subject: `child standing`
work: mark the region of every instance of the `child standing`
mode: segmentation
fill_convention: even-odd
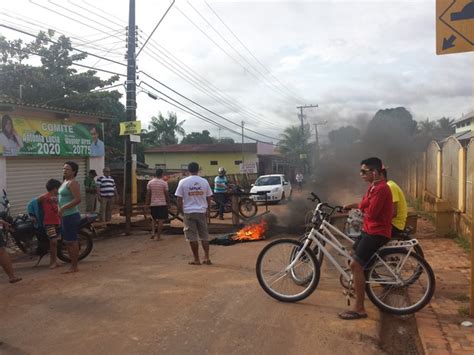
[[[39,204],[40,203],[43,210],[43,225],[50,242],[50,270],[60,266],[57,262],[57,242],[60,237],[60,232],[61,220],[58,211],[58,190],[61,186],[61,182],[55,179],[50,179],[46,185],[47,192],[37,198]]]

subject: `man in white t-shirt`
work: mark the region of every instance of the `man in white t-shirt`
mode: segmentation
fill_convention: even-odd
[[[194,265],[200,265],[199,250],[198,240],[200,240],[205,254],[203,264],[210,265],[212,264],[209,257],[209,241],[207,220],[212,193],[210,186],[207,180],[198,176],[199,166],[195,161],[188,165],[188,169],[190,176],[180,180],[175,194],[177,198],[178,211],[183,213],[184,233],[187,241],[189,242],[194,258],[189,264]]]

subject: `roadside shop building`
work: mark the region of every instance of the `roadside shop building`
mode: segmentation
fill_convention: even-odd
[[[63,181],[62,171],[65,161],[75,161],[79,167],[77,179],[81,187],[81,195],[85,201],[84,180],[89,169],[95,169],[100,176],[104,165],[105,149],[103,139],[103,122],[109,118],[99,115],[36,105],[21,104],[14,101],[0,100],[0,120],[2,125],[0,129],[0,193],[4,188],[7,193],[10,201],[12,214],[24,213],[28,202],[34,197],[46,191],[45,184],[49,179],[53,178]],[[82,211],[85,207],[85,202],[80,205]]]

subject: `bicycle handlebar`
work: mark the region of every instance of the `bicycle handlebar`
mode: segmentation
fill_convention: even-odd
[[[318,201],[316,202],[321,203],[321,199],[313,192],[310,193],[312,197],[308,197],[307,199],[313,202]]]

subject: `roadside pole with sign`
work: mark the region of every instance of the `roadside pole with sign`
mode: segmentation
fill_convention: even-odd
[[[120,136],[128,136],[131,142],[140,142],[140,138],[139,134],[141,133],[141,121],[131,121],[127,122],[120,122]],[[136,176],[137,162],[136,154],[132,154],[131,169],[131,203],[136,204],[138,200],[137,197],[137,180]]]
[[[439,55],[474,51],[474,2],[471,0],[436,0],[436,53]],[[471,218],[471,274],[470,297],[470,315],[474,317],[474,189],[472,189],[471,196],[472,211]]]

